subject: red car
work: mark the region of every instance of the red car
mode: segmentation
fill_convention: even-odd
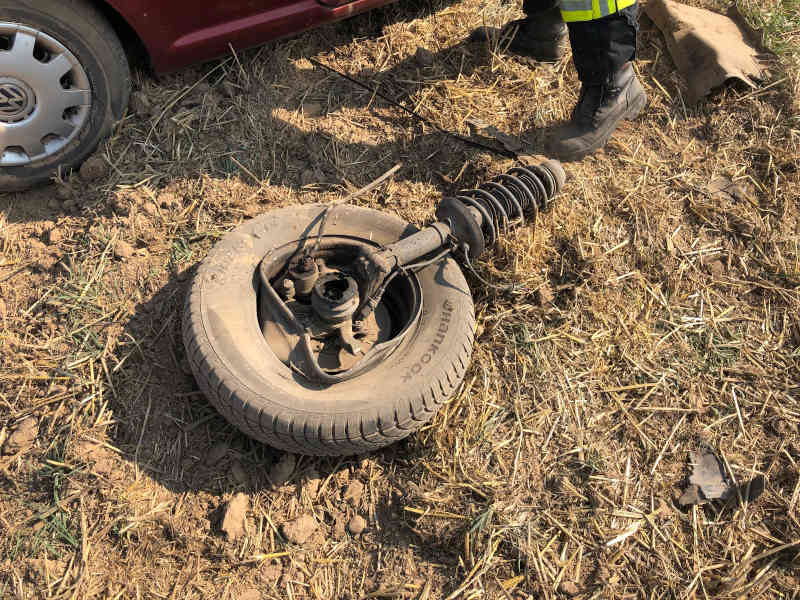
[[[23,189],[51,178],[58,168],[69,169],[81,163],[95,148],[125,111],[130,92],[129,64],[120,40],[138,40],[144,48],[155,71],[165,72],[224,55],[231,45],[238,50],[344,18],[387,3],[392,0],[164,0],[0,0],[0,192]]]

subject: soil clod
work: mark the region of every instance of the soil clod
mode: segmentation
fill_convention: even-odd
[[[141,117],[149,117],[152,113],[152,104],[147,95],[143,92],[140,91],[132,93],[129,105],[131,112]]]
[[[81,179],[87,182],[94,182],[106,175],[108,168],[106,161],[100,156],[93,156],[86,161],[81,167],[79,172]]]
[[[65,184],[60,184],[55,187],[56,199],[61,202],[64,202],[71,199],[73,196],[73,190],[69,185]]]
[[[355,536],[359,535],[366,529],[367,525],[366,521],[363,517],[359,515],[354,515],[350,520],[348,524],[348,529],[351,534]]]
[[[79,459],[92,463],[91,471],[96,474],[108,476],[113,474],[116,466],[114,453],[103,445],[87,441],[78,443],[73,450]]]
[[[38,434],[38,422],[36,418],[32,417],[28,417],[18,424],[11,434],[6,440],[3,446],[3,454],[16,454],[26,450],[31,447]]]
[[[238,600],[260,600],[262,597],[261,593],[258,589],[254,588],[250,588],[245,590],[238,595]]]
[[[205,463],[209,466],[214,466],[227,454],[229,447],[227,443],[223,442],[219,442],[211,447],[206,456]]]
[[[364,486],[360,481],[353,479],[348,485],[343,494],[343,500],[355,507],[359,504],[364,490]]]
[[[296,457],[292,454],[286,454],[282,455],[278,462],[270,469],[269,476],[269,480],[276,489],[287,483],[294,471],[296,464]]]
[[[262,568],[261,573],[262,577],[266,580],[272,582],[277,582],[280,578],[282,574],[283,569],[281,563],[268,563]]]
[[[135,252],[135,248],[130,244],[122,240],[118,240],[114,246],[114,253],[115,257],[121,260],[127,260],[134,256]]]
[[[63,230],[57,227],[53,227],[55,228],[50,229],[48,233],[48,242],[52,245],[57,244],[64,239],[64,234]]]
[[[247,473],[239,461],[234,461],[231,466],[231,474],[233,479],[237,484],[242,485],[247,485],[249,482],[249,478]]]
[[[229,541],[234,541],[242,537],[245,532],[245,522],[247,510],[249,509],[250,501],[249,497],[243,493],[237,493],[226,505],[223,516],[221,525],[221,529]]]
[[[304,515],[291,521],[284,523],[281,530],[285,538],[291,543],[301,545],[307,541],[317,530],[318,524],[312,515]]]
[[[318,472],[316,471],[310,471],[306,476],[306,481],[303,487],[305,492],[311,500],[315,499],[320,488],[322,481]]]
[[[705,448],[690,453],[690,461],[692,472],[689,478],[689,485],[678,501],[681,505],[702,504],[715,499],[724,499],[729,495],[731,488],[729,481],[721,461],[712,450]]]
[[[535,300],[539,306],[543,307],[548,306],[554,302],[555,295],[552,289],[549,284],[546,282],[541,284],[538,288],[535,293]]]
[[[720,260],[717,259],[712,261],[708,264],[708,268],[712,276],[716,278],[721,277],[725,274],[726,269],[724,263]]]
[[[573,582],[567,581],[563,581],[559,586],[559,592],[569,597],[574,597],[578,596],[581,592],[580,588]]]

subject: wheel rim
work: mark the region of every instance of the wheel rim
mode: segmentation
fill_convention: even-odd
[[[35,29],[18,24],[0,21],[0,167],[24,165],[44,159],[60,151],[78,135],[88,120],[92,102],[91,86],[87,73],[76,57],[60,42],[51,36]]]

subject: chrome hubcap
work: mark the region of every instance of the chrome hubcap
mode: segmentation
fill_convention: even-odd
[[[7,123],[13,123],[21,120],[30,115],[35,107],[35,94],[25,83],[14,78],[6,78],[0,77],[0,122]]]
[[[0,21],[0,167],[24,165],[46,158],[60,151],[78,135],[88,120],[92,101],[91,87],[88,76],[76,57],[58,40],[38,30],[19,24]]]

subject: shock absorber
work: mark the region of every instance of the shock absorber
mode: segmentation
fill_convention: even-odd
[[[358,267],[365,280],[371,283],[355,319],[362,319],[374,309],[392,277],[400,270],[424,266],[441,258],[456,248],[468,262],[476,259],[498,242],[499,235],[524,224],[527,217],[535,219],[540,211],[547,208],[562,188],[566,178],[562,165],[556,160],[546,160],[540,163],[517,166],[474,189],[460,191],[455,196],[442,198],[436,210],[437,221],[417,232],[382,249],[365,252],[358,261]]]
[[[526,216],[532,216],[535,221],[540,210],[546,209],[563,187],[566,175],[560,163],[554,160],[548,160],[541,163],[516,167],[474,189],[461,191],[454,197],[446,197],[439,204],[436,215],[439,222],[447,224],[453,237],[461,247],[466,246],[469,259],[475,259],[488,248],[496,244],[500,233],[506,233],[510,228],[524,225]]]

